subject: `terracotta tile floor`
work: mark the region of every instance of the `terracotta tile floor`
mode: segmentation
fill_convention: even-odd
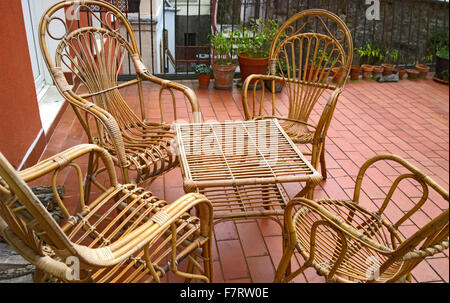
[[[326,158],[329,178],[316,188],[316,197],[328,197],[350,199],[353,193],[354,180],[360,166],[369,158],[377,154],[393,153],[403,157],[421,169],[448,190],[449,186],[449,94],[448,87],[429,80],[412,81],[404,80],[398,83],[349,82],[338,103],[328,135]],[[280,228],[269,219],[220,223],[215,226],[214,255],[215,282],[271,282],[282,253]],[[196,90],[205,120],[240,120],[244,119],[240,90],[235,88],[231,91],[216,91],[212,87],[208,90],[197,90],[197,81],[181,81]],[[77,144],[86,142],[86,137],[72,110],[69,106],[57,126],[44,154],[44,158]],[[362,204],[372,209],[380,203],[399,169],[397,165],[381,164],[368,171],[368,177],[363,185]],[[422,263],[412,272],[416,282],[449,282],[449,263],[448,250]],[[170,202],[183,194],[181,174],[177,168],[155,181],[150,188],[156,194]],[[394,197],[387,214],[393,221],[403,214],[416,201],[420,192],[414,183],[405,183]],[[416,216],[406,222],[401,231],[407,236],[416,228],[448,207],[448,203],[431,194],[431,199]],[[159,116],[157,101],[158,91],[155,86],[145,85],[144,92],[150,102],[150,119],[157,120]],[[324,282],[313,269],[298,277],[297,282]],[[134,109],[138,109],[136,92],[129,87],[122,92]],[[179,119],[190,118],[186,102],[178,101]],[[278,109],[282,114],[287,112],[287,97],[281,93]],[[298,184],[286,184],[286,190],[291,195],[296,194],[302,187]],[[168,93],[164,93],[163,109],[173,114]],[[293,263],[294,267],[303,262],[298,254]],[[74,182],[69,174],[64,183],[68,186]],[[318,111],[313,111],[312,118],[317,121]],[[168,281],[178,281],[175,277],[169,276]]]

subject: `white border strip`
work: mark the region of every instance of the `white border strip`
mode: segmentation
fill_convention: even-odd
[[[44,133],[44,129],[42,127],[41,129],[37,136],[31,145],[24,157],[22,161],[17,170],[18,171],[20,171],[24,165],[29,156],[36,146],[39,140]]]

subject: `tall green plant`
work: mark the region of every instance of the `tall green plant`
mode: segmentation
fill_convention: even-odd
[[[263,58],[268,56],[272,42],[278,31],[278,25],[277,21],[268,18],[265,22],[260,19],[254,21],[249,28],[244,26],[239,30],[234,33],[236,41],[238,54],[239,53],[247,57],[258,58]]]
[[[211,45],[214,55],[214,63],[220,65],[233,65],[236,61],[234,58],[234,52],[235,36],[233,32],[229,31],[222,31],[224,32],[219,32],[214,35],[210,35],[209,37]]]
[[[381,48],[375,45],[374,46],[367,42],[363,47],[355,49],[359,57],[361,65],[362,64],[378,65],[384,60],[385,56],[385,55]]]

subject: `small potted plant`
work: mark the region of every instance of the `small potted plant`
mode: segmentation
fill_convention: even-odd
[[[395,70],[395,66],[394,63],[397,62],[399,55],[399,54],[398,50],[391,51],[387,50],[389,51],[386,51],[385,58],[387,58],[388,62],[386,62],[381,65],[383,68],[383,73],[382,71],[383,76],[388,76],[393,74]]]
[[[357,54],[359,58],[361,64],[361,68],[363,75],[363,79],[368,80],[376,77],[382,72],[382,67],[375,65],[381,62],[383,56],[380,48],[373,46],[368,42],[362,47],[356,49]]]
[[[420,75],[420,71],[419,71],[416,69],[407,69],[406,71],[408,75],[408,79],[411,80],[416,80],[418,79]],[[416,67],[418,64],[417,60],[415,63]]]
[[[210,83],[212,69],[209,65],[203,64],[196,64],[195,67],[195,72],[198,78],[199,86],[201,88],[208,88]]]
[[[234,38],[236,42],[239,65],[240,66],[241,78],[242,84],[248,76],[252,74],[266,74],[269,60],[268,58],[271,44],[278,31],[278,25],[277,21],[270,19],[263,21],[260,18],[251,24],[249,28],[243,27],[234,33]]]
[[[219,32],[215,35],[209,37],[210,39],[213,55],[212,67],[214,76],[214,84],[216,89],[228,90],[232,88],[233,82],[234,77],[237,66],[237,62],[234,58],[234,52],[233,47],[235,42],[233,33],[230,31],[222,31],[224,32]]]
[[[428,65],[424,64],[416,64],[415,68],[419,71],[419,78],[425,79],[430,69],[430,68]],[[428,63],[432,62],[433,58],[433,55],[423,56],[422,60],[424,63]]]
[[[401,68],[400,66],[395,67],[394,72],[394,73],[398,73],[399,79],[401,81],[406,73],[406,60],[404,56],[399,56],[402,63],[403,64]]]

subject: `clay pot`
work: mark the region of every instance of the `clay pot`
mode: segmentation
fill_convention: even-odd
[[[406,69],[402,68],[401,69],[400,68],[398,72],[399,78],[401,81],[406,73]]]
[[[316,68],[312,65],[307,65],[305,69],[305,78],[304,76],[305,81],[315,81],[319,73]]]
[[[373,77],[374,78],[378,78],[376,77],[380,76],[383,71],[383,67],[381,66],[374,66],[373,73],[372,71]]]
[[[426,78],[427,75],[429,70],[430,70],[430,67],[422,64],[418,64],[417,66],[416,64],[416,70],[419,71],[419,77],[422,78]]]
[[[374,67],[375,66],[364,64],[362,66],[361,64],[362,75],[363,79],[370,79],[372,76],[372,74]]]
[[[420,74],[420,72],[416,70],[409,69],[405,71],[408,73],[408,79],[414,80],[418,78]]]
[[[341,78],[342,70],[342,68],[340,67],[334,67],[333,69],[332,67],[333,77],[333,81],[336,82]]]
[[[231,89],[232,88],[235,71],[237,67],[237,64],[229,65],[217,65],[213,63],[212,65],[214,77],[214,84],[216,89],[225,90]]]
[[[210,83],[211,75],[209,74],[199,74],[198,77],[199,87],[202,88],[208,88]]]
[[[385,63],[383,65],[382,63],[383,70],[382,72],[383,76],[387,76],[392,75],[395,67],[393,66],[395,65]]]
[[[359,80],[360,73],[361,71],[361,67],[356,65],[352,65],[351,67],[350,74],[351,80]]]
[[[241,78],[242,83],[244,83],[245,79],[250,75],[255,74],[261,74],[265,75],[267,71],[269,59],[268,57],[264,58],[254,58],[246,57],[241,54],[238,54],[238,59],[240,68]]]

